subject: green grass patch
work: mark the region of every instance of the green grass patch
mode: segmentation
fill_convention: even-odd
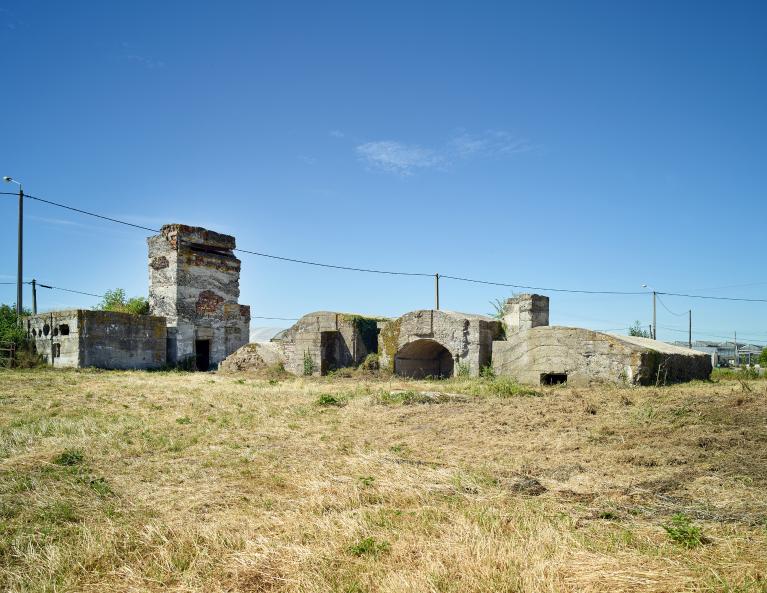
[[[391,547],[388,541],[383,540],[379,541],[372,537],[367,537],[350,546],[346,549],[350,554],[358,557],[367,556],[376,556],[389,551]]]
[[[348,402],[346,397],[336,394],[324,393],[319,395],[316,401],[316,405],[324,407],[341,407],[345,406]]]
[[[73,466],[81,464],[84,459],[84,455],[80,450],[74,449],[67,449],[52,459],[54,464],[65,466]]]

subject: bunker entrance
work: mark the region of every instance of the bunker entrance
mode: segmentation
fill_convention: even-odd
[[[353,363],[351,354],[343,339],[338,331],[325,331],[320,333],[321,357],[321,366],[320,371],[323,375],[330,371],[349,366]]]
[[[208,371],[210,366],[210,340],[195,340],[195,363],[197,371]]]
[[[567,373],[543,373],[540,377],[540,385],[552,385],[563,384],[567,383]]]
[[[438,378],[445,378],[453,376],[454,366],[453,357],[447,349],[436,341],[427,339],[421,339],[407,344],[395,354],[394,365],[395,374],[406,377],[417,378],[433,377]]]

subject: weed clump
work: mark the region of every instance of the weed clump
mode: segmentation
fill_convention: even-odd
[[[316,400],[316,404],[323,407],[342,407],[347,404],[347,400],[345,397],[335,394],[324,393],[326,394],[320,394]]]
[[[662,525],[663,528],[674,542],[686,548],[690,549],[705,543],[705,539],[700,528],[692,523],[689,517],[680,513],[673,516],[670,523]]]
[[[84,455],[80,450],[72,449],[67,449],[58,455],[53,459],[53,463],[64,466],[73,466],[81,464],[84,459]]]
[[[372,537],[367,537],[348,547],[347,551],[351,554],[358,557],[365,556],[377,556],[390,550],[390,543],[384,540],[379,541]]]

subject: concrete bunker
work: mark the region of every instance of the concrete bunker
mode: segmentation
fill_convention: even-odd
[[[433,378],[447,378],[454,375],[454,363],[453,356],[447,348],[433,339],[418,339],[405,345],[394,356],[394,373],[400,376],[419,379],[428,377]]]
[[[296,324],[274,337],[272,341],[286,369],[295,375],[324,375],[337,369],[360,365],[369,354],[376,352],[380,318],[359,315],[325,311],[318,311],[303,316]]]
[[[428,376],[446,378],[457,374],[459,366],[472,376],[478,376],[482,367],[490,365],[493,340],[499,339],[502,334],[502,323],[489,317],[441,310],[417,310],[382,324],[378,347],[381,367],[401,376],[419,378]]]
[[[512,377],[522,383],[537,385],[554,385],[564,383],[587,386],[592,383],[607,383],[653,385],[709,378],[712,362],[707,354],[649,339],[611,334],[581,328],[549,326],[549,298],[539,295],[522,294],[507,301],[504,311],[505,340],[493,341],[493,369],[496,375]]]

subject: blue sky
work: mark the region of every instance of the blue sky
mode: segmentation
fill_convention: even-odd
[[[29,193],[152,227],[175,221],[234,234],[242,248],[344,265],[443,274],[538,286],[633,291],[647,283],[662,291],[766,298],[767,284],[762,265],[767,209],[764,190],[767,173],[767,5],[761,2],[505,2],[267,3],[245,2],[0,2],[0,64],[2,68],[0,173],[21,179]],[[27,204],[25,277],[91,293],[122,286],[132,295],[147,294],[145,234],[31,201]],[[388,315],[433,306],[433,279],[379,276],[314,268],[243,255],[241,302],[251,304],[253,315],[295,317],[317,308]],[[550,294],[552,323],[611,329],[651,320],[651,297]],[[664,304],[679,314],[692,307],[697,338],[738,333],[767,343],[767,305],[665,297]],[[441,305],[448,309],[487,313],[490,299],[510,295],[511,289],[442,281]],[[0,199],[0,281],[15,280],[15,200]],[[659,338],[685,339],[686,319],[658,307]],[[97,299],[41,290],[40,308],[91,306]],[[12,302],[16,288],[0,285],[0,301]]]

